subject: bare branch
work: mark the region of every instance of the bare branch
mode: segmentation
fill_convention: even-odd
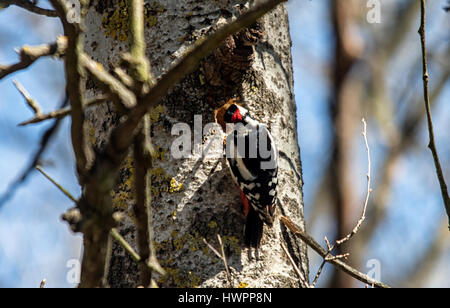
[[[71,106],[71,139],[76,161],[76,166],[79,183],[86,188],[77,204],[84,222],[82,230],[84,241],[84,247],[79,287],[103,287],[106,282],[105,270],[108,264],[107,256],[110,249],[110,231],[115,225],[109,190],[105,191],[96,183],[90,186],[95,178],[88,172],[95,160],[95,155],[88,141],[88,124],[85,118],[84,109],[84,98],[86,75],[85,67],[82,62],[84,49],[83,42],[83,34],[81,23],[69,21],[69,9],[66,0],[49,0],[60,17],[68,43],[64,62],[66,82],[66,90]],[[86,0],[80,0],[80,18],[82,19],[87,4]]]
[[[134,94],[123,85],[120,81],[115,78],[105,70],[101,64],[93,60],[87,55],[83,53],[80,57],[80,60],[83,66],[89,73],[100,85],[100,86],[104,92],[110,94],[112,99],[118,107],[118,108],[128,110],[132,108],[136,105],[136,98]]]
[[[111,235],[125,250],[131,257],[134,261],[138,263],[141,262],[142,258],[140,256],[131,246],[120,234],[117,229],[113,228],[111,230]]]
[[[45,114],[36,114],[36,116],[35,117],[31,119],[18,124],[20,126],[26,126],[26,125],[38,123],[44,121],[54,119],[61,119],[71,114],[71,108],[63,108],[65,109],[61,109]],[[85,105],[84,107],[85,109],[89,107],[96,106],[103,103],[107,102],[108,98],[108,96],[99,96],[85,101]]]
[[[38,166],[36,166],[36,169],[58,188],[60,191],[72,201],[75,203],[76,203],[79,201],[71,194],[61,185],[51,177],[45,172],[43,171],[42,167]]]
[[[156,253],[153,242],[154,242],[151,201],[151,172],[153,163],[152,158],[152,147],[150,137],[151,125],[149,116],[148,115],[143,119],[140,130],[135,139],[134,143],[133,154],[135,166],[135,182],[134,180],[136,198],[133,208],[136,219],[137,241],[139,251],[142,257],[152,263],[154,267],[158,268],[159,272],[163,271],[157,260]],[[150,286],[152,278],[152,272],[150,267],[140,267],[140,283],[145,287]]]
[[[67,48],[67,38],[63,36],[57,38],[56,42],[37,46],[29,46],[25,45],[20,49],[19,54],[20,62],[10,65],[0,65],[0,79],[1,79],[14,72],[25,69],[35,62],[38,58],[46,56],[57,56],[63,54]]]
[[[151,262],[149,262],[144,258],[139,255],[132,247],[120,234],[116,228],[112,228],[110,233],[113,238],[119,243],[132,258],[135,262],[148,268],[157,272],[162,275],[163,275],[167,274],[165,272],[159,265],[157,266]],[[153,280],[151,280],[148,285],[151,286]]]
[[[326,258],[323,258],[323,260],[320,266],[319,267],[319,268],[315,277],[311,285],[312,288],[316,288],[315,287],[322,272],[324,267],[325,266],[327,262]]]
[[[123,84],[129,88],[133,88],[134,86],[135,81],[128,75],[126,71],[119,67],[115,67],[114,70],[115,75],[116,75]]]
[[[144,34],[144,0],[128,0],[128,10],[130,30],[130,52],[132,61],[131,64],[131,77],[141,85],[145,84],[149,78],[149,62],[145,55],[146,44]]]
[[[435,143],[434,131],[431,112],[429,92],[428,81],[429,83],[429,78],[427,62],[426,33],[425,29],[426,25],[426,5],[425,0],[421,0],[421,19],[419,31],[418,30],[421,40],[422,55],[423,73],[423,79],[424,97],[427,120],[429,136],[429,144],[428,146],[432,153],[437,175],[439,182],[442,196],[446,212],[449,219],[449,230],[450,228],[450,199],[447,187],[438,155],[437,149]]]
[[[362,213],[362,214],[356,225],[352,231],[352,232],[342,239],[337,241],[336,240],[336,245],[341,245],[349,240],[358,232],[362,225],[366,217],[366,212],[371,192],[372,192],[371,185],[371,165],[370,150],[367,138],[367,125],[365,119],[362,119],[363,127],[363,132],[362,134],[364,138],[366,150],[367,152],[368,166],[367,179],[367,190],[363,208]]]
[[[329,254],[328,251],[321,246],[308,234],[304,232],[297,226],[286,216],[282,216],[281,220],[286,227],[295,235],[314,250],[329,263],[356,279],[367,284],[372,285],[379,288],[390,288],[390,286],[388,285],[373,279],[353,268],[344,262],[339,259],[327,258]]]
[[[83,94],[85,91],[85,71],[81,61],[81,56],[83,52],[83,41],[82,28],[80,24],[68,20],[69,13],[69,9],[65,0],[49,0],[60,17],[64,30],[64,32],[67,37],[67,48],[64,61],[66,82],[66,92],[69,98],[72,112],[71,113],[72,118],[71,127],[71,138],[76,161],[76,165],[80,183],[84,182],[87,175],[87,171],[90,167],[94,159],[94,155],[88,141],[87,134],[88,128],[84,113],[84,98]],[[84,11],[85,1],[80,1],[80,10]]]
[[[342,254],[335,256],[332,255],[332,252],[335,248],[340,246],[350,240],[353,236],[357,234],[366,218],[366,213],[370,195],[372,191],[371,186],[371,167],[370,148],[368,143],[367,134],[367,124],[364,118],[362,120],[363,126],[363,130],[362,134],[364,138],[367,155],[368,162],[367,183],[367,190],[362,212],[361,216],[353,230],[348,235],[341,239],[336,241],[336,243],[332,246],[325,235],[324,239],[328,249],[323,261],[319,268],[317,273],[311,286],[315,286],[322,272],[323,268],[327,262],[334,260],[343,259],[348,259],[349,253]]]

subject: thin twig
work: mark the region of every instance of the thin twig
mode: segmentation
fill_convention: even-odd
[[[332,251],[337,247],[341,245],[350,240],[353,236],[357,234],[366,218],[366,213],[370,195],[372,191],[371,186],[371,167],[370,148],[368,143],[367,134],[367,124],[364,118],[362,120],[363,126],[363,130],[362,134],[364,138],[367,155],[368,164],[367,181],[367,190],[362,212],[361,216],[353,230],[348,235],[341,239],[336,241],[337,242],[332,246],[326,236],[324,238],[328,249],[323,261],[319,268],[317,273],[311,286],[315,286],[322,272],[323,268],[327,262],[334,260],[343,259],[347,259],[350,253],[347,253],[335,256],[332,255]]]
[[[135,81],[131,77],[125,70],[119,67],[115,67],[114,70],[114,72],[115,74],[122,84],[129,88],[133,88],[134,86]]]
[[[110,232],[111,232],[111,236],[120,244],[131,257],[134,261],[138,263],[141,262],[142,258],[140,256],[131,246],[120,234],[116,228],[112,228]]]
[[[128,110],[136,105],[136,98],[134,94],[123,84],[117,79],[106,71],[103,66],[99,63],[91,59],[87,54],[83,53],[80,57],[81,64],[99,85],[104,92],[109,94],[114,102],[120,109],[124,110]]]
[[[136,263],[145,265],[146,266],[152,270],[153,270],[157,272],[161,275],[165,275],[167,273],[158,265],[159,266],[154,266],[154,264],[142,258],[122,236],[116,228],[112,228],[110,232],[111,236],[120,244]],[[148,284],[151,286],[151,283]]]
[[[416,108],[409,110],[408,114],[400,125],[399,140],[391,141],[391,143],[389,151],[380,165],[383,166],[379,171],[380,175],[378,182],[378,186],[374,190],[378,192],[371,201],[372,212],[365,222],[365,227],[360,232],[358,240],[360,245],[365,245],[370,242],[369,238],[374,234],[374,231],[381,222],[383,222],[389,208],[387,204],[394,175],[393,168],[400,157],[415,145],[417,135],[421,126],[422,120],[425,116],[425,108]],[[430,94],[431,108],[445,87],[450,75],[450,70],[446,69],[440,76]],[[416,105],[422,103],[423,98],[420,98]],[[405,87],[405,91],[410,91],[409,87]],[[363,249],[359,251],[365,251]]]
[[[36,169],[42,174],[51,182],[65,195],[71,200],[76,203],[79,201],[71,194],[61,185],[51,177],[45,172],[43,171],[42,167],[38,166],[36,166]]]
[[[328,255],[328,251],[318,244],[310,235],[303,231],[294,223],[286,216],[283,216],[280,218],[282,222],[291,232],[314,250],[323,258],[328,262],[349,275],[354,278],[364,283],[368,284],[373,285],[378,288],[390,288],[390,286],[386,284],[373,279],[355,269],[339,259],[326,259]]]
[[[429,137],[429,144],[428,146],[432,153],[436,171],[440,186],[443,200],[446,212],[449,219],[449,230],[450,228],[450,199],[447,187],[440,162],[437,150],[435,143],[434,131],[431,112],[429,92],[429,86],[428,88],[429,78],[427,62],[426,33],[425,29],[426,25],[426,0],[421,0],[421,19],[419,31],[418,30],[421,40],[422,57],[423,71],[423,81],[424,97],[427,120]]]
[[[367,186],[366,195],[362,212],[362,214],[356,225],[352,231],[352,232],[342,239],[336,241],[336,245],[341,245],[349,240],[358,232],[362,225],[366,217],[366,212],[371,192],[372,192],[371,185],[371,163],[370,150],[367,138],[367,124],[364,118],[362,120],[363,126],[363,130],[362,134],[364,138],[367,155],[368,164],[367,181]]]
[[[299,277],[300,281],[301,279],[302,284],[308,288],[310,287],[308,283],[303,275],[295,262],[289,252],[283,241],[280,242],[280,243],[283,250],[286,254],[292,266]]]
[[[29,11],[36,14],[45,16],[50,17],[56,17],[58,16],[56,12],[52,10],[46,9],[36,6],[36,4],[30,1],[26,0],[3,0],[1,4],[2,5],[6,7],[10,5],[14,5],[20,7]]]
[[[32,109],[36,116],[41,115],[42,113],[39,103],[31,97],[31,96],[28,92],[17,80],[13,80],[13,83],[25,100],[28,106]]]
[[[319,268],[311,286],[313,288],[315,287],[321,274],[326,263],[333,260],[344,259],[346,260],[350,254],[348,253],[343,254],[334,256],[333,257],[332,252],[337,245],[331,245],[327,237],[325,235],[324,240],[327,246],[327,253],[322,262]]]
[[[228,281],[230,285],[230,287],[233,287],[231,276],[229,269],[228,262],[227,264],[227,259],[225,254],[224,247],[221,237],[218,233],[217,236],[221,250],[221,255],[222,253],[223,260],[227,275]]]
[[[323,260],[321,264],[313,281],[311,285],[311,288],[315,288],[315,287],[322,272],[324,267],[325,266],[327,262],[326,258],[323,258]]]
[[[219,243],[221,247],[222,254],[217,251],[212,245],[207,242],[205,238],[203,238],[203,242],[214,252],[219,259],[221,259],[224,264],[227,276],[228,282],[231,288],[232,287],[233,287],[231,276],[224,251],[223,243],[221,239],[219,234],[217,234],[218,240],[219,238]]]
[[[54,119],[61,119],[71,114],[71,108],[62,108],[64,109],[59,109],[46,114],[36,114],[35,117],[29,120],[19,123],[18,126],[26,126],[26,125],[38,123],[44,121]],[[108,101],[108,96],[106,95],[101,95],[85,101],[85,109],[90,107],[99,105],[104,103]]]
[[[324,257],[322,262],[316,274],[312,284],[311,287],[313,288],[315,287],[322,272],[324,267],[325,266],[327,262],[327,258],[331,253],[334,248],[331,245],[327,237],[325,235],[324,240],[328,248],[327,253],[328,254]]]

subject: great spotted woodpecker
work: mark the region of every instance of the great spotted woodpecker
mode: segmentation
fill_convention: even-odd
[[[277,199],[278,169],[278,155],[275,143],[266,125],[260,123],[251,117],[248,110],[230,100],[229,102],[216,111],[216,118],[223,128],[225,128],[225,123],[230,123],[234,124],[231,131],[226,138],[226,154],[229,167],[234,180],[240,188],[246,219],[244,237],[246,246],[253,247],[257,250],[260,244],[263,233],[263,224],[272,226]]]

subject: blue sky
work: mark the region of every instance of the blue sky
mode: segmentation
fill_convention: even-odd
[[[35,172],[6,205],[0,209],[0,287],[37,287],[42,279],[46,278],[48,287],[71,287],[66,278],[68,260],[80,258],[81,239],[79,235],[73,235],[59,217],[73,204],[39,173]],[[332,34],[329,22],[327,1],[297,1],[288,2],[293,45],[294,85],[298,114],[299,139],[301,148],[305,186],[305,212],[308,219],[312,211],[311,206],[318,183],[329,158],[331,132],[328,116],[327,100],[329,95],[326,71],[332,50]],[[396,179],[387,219],[377,230],[367,254],[367,259],[378,258],[382,265],[382,278],[389,280],[397,274],[408,271],[412,254],[417,255],[426,248],[426,244],[444,215],[442,204],[430,154],[426,146],[428,141],[424,124],[418,142],[420,147],[412,151],[401,160],[396,170]],[[0,81],[0,177],[0,195],[21,171],[37,148],[39,139],[50,123],[46,123],[23,128],[15,125],[31,117],[32,113],[24,103],[11,81],[15,79],[21,82],[46,111],[54,110],[63,97],[64,82],[63,67],[58,61],[51,59],[40,60],[25,72],[19,73]],[[56,20],[32,15],[18,8],[13,7],[0,11],[0,63],[13,63],[17,58],[14,49],[25,44],[33,45],[51,42],[61,30]],[[73,158],[68,130],[70,123],[66,118],[45,156],[45,170],[76,196],[80,193],[74,173]],[[443,165],[449,182],[449,156],[450,108],[449,104],[450,88],[448,83],[433,112],[437,135],[437,140]],[[325,211],[317,222],[308,228],[318,240],[325,235],[332,237],[332,214]],[[450,286],[450,267],[448,253],[440,260],[440,270],[433,275],[428,285]],[[383,140],[374,123],[369,123],[369,139],[372,148],[374,165],[380,162],[383,154]],[[358,158],[355,162],[358,175],[363,179],[366,171],[365,154],[361,138],[355,149]],[[408,50],[416,50],[418,38],[414,29],[402,54],[414,59]],[[431,17],[442,18],[438,0],[430,10]],[[440,23],[431,21],[430,27],[436,34],[430,40],[448,39],[432,27]],[[311,252],[313,273],[318,261]],[[418,83],[412,85],[413,95],[419,93]],[[394,90],[399,79],[398,74],[391,83]],[[361,195],[364,191],[364,182],[359,180],[361,187]],[[326,282],[327,268],[322,283]]]

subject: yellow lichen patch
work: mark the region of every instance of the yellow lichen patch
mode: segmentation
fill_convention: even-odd
[[[125,0],[119,0],[118,4],[118,8],[111,12],[106,12],[103,16],[102,21],[102,25],[106,36],[121,41],[128,41],[128,33],[129,29],[128,20],[128,14],[127,5]]]
[[[134,213],[132,209],[129,205],[130,200],[133,200],[134,178],[134,174],[133,159],[131,155],[129,155],[122,164],[121,169],[122,177],[121,182],[111,193],[113,204],[114,209],[126,212],[129,217],[134,221],[135,220]]]
[[[195,252],[200,250],[200,248],[205,246],[203,242],[203,237],[202,237],[196,232],[195,231],[194,235],[189,234],[188,238],[187,236],[189,246],[189,250],[192,252]]]
[[[94,146],[96,141],[95,136],[95,127],[93,125],[89,124],[88,133],[88,139],[91,145]]]
[[[203,236],[201,236],[198,232],[190,233],[186,233],[182,236],[178,236],[178,232],[172,231],[170,239],[163,242],[159,244],[159,247],[163,247],[167,248],[171,246],[176,250],[174,251],[179,251],[186,248],[191,252],[196,252],[201,250],[205,255],[209,255],[208,251],[208,247],[204,244],[203,240]]]
[[[217,226],[217,222],[213,221],[211,221],[208,223],[208,227],[212,229],[213,229],[217,228],[218,224]]]
[[[234,236],[223,236],[222,239],[224,246],[229,248],[232,253],[239,255],[241,252],[241,248],[239,243],[239,239]]]
[[[182,238],[180,237],[181,238],[177,238],[173,240],[173,244],[175,249],[177,250],[181,250],[184,246]]]
[[[150,13],[155,12],[161,13],[165,11],[165,8],[160,2],[156,1],[153,0],[153,1],[145,3],[145,10],[146,14]]]
[[[205,85],[205,78],[203,74],[199,74],[199,80],[201,85]]]
[[[171,237],[174,238],[178,236],[178,232],[174,230],[171,232]]]
[[[149,15],[149,16],[145,18],[145,23],[146,27],[154,27],[156,25],[157,21],[157,20],[156,16],[152,15]]]
[[[241,282],[238,286],[238,288],[247,288],[248,286],[248,284],[244,282]]]
[[[182,192],[184,188],[183,184],[178,182],[175,178],[167,174],[163,168],[159,167],[152,169],[151,174],[152,178],[151,179],[152,186],[151,190],[153,195],[158,195],[163,192],[170,193],[178,193]]]
[[[152,123],[157,122],[160,120],[160,117],[163,112],[164,114],[164,109],[162,105],[158,105],[150,110],[149,115],[150,113],[150,118]]]
[[[158,147],[156,152],[155,155],[155,159],[162,161],[165,161],[166,160],[165,155],[167,152],[167,150],[163,149],[159,147]]]
[[[191,271],[183,271],[177,268],[165,268],[167,275],[159,279],[159,284],[169,283],[174,286],[180,288],[197,288],[201,281],[200,278]]]
[[[105,35],[119,41],[128,41],[129,23],[127,1],[125,0],[118,0],[118,7],[114,8],[114,10],[105,12],[102,18],[102,26],[104,30]],[[144,22],[146,27],[153,27],[157,24],[157,20],[156,13],[160,13],[164,11],[164,7],[156,1],[150,3],[146,3],[144,10]]]
[[[182,183],[178,183],[175,178],[172,178],[170,181],[169,193],[174,193],[179,192],[183,189],[183,185]]]

